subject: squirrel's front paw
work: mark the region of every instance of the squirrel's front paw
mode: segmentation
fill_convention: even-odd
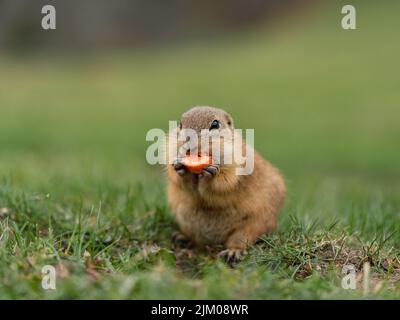
[[[211,164],[202,169],[201,174],[200,172],[200,177],[203,178],[208,179],[214,177],[218,174],[220,170],[220,166],[216,164]]]
[[[188,248],[189,248],[193,245],[192,244],[189,238],[182,233],[178,231],[177,231],[173,233],[172,238],[172,242],[179,247]]]
[[[182,176],[186,174],[188,172],[186,167],[181,163],[179,159],[178,159],[174,161],[172,165],[174,169],[177,173],[178,175]]]

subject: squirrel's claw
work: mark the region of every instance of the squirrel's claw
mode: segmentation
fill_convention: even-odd
[[[203,169],[200,174],[200,177],[205,178],[211,178],[215,176],[219,173],[220,169],[219,165],[213,164],[210,165],[204,168]]]
[[[223,258],[227,261],[225,262],[232,263],[237,262],[243,259],[243,257],[246,252],[240,249],[225,249],[218,254],[218,257]]]
[[[178,174],[181,176],[183,176],[187,171],[186,167],[179,161],[179,159],[176,160],[175,159],[172,165],[174,169],[177,173]]]
[[[189,239],[182,233],[178,231],[177,231],[172,234],[172,242],[178,246],[179,247],[183,247],[187,248],[191,246],[191,243]]]

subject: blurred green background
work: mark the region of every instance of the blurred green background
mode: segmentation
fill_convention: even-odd
[[[21,170],[26,170],[33,161],[49,169],[48,162],[59,161],[66,169],[75,161],[85,157],[91,167],[106,160],[119,161],[132,171],[142,172],[146,147],[145,134],[151,128],[167,128],[167,121],[178,119],[181,113],[193,105],[214,105],[225,109],[232,114],[238,128],[254,128],[256,132],[256,146],[262,154],[278,165],[289,179],[295,175],[335,174],[376,176],[395,181],[400,171],[398,140],[400,136],[399,115],[399,61],[398,22],[396,18],[399,7],[395,2],[364,2],[357,6],[358,30],[345,30],[340,27],[341,4],[337,3],[317,9],[313,5],[303,9],[302,14],[284,13],[265,27],[262,23],[245,32],[231,32],[225,37],[220,35],[208,41],[198,40],[134,48],[106,49],[90,52],[84,50],[66,53],[47,51],[30,56],[19,53],[1,55],[0,90],[1,119],[0,126],[1,164],[18,165]],[[42,37],[57,31],[42,32]],[[145,168],[153,173],[158,169]]]
[[[399,54],[397,4],[391,1],[382,3],[364,2],[357,7],[358,29],[345,31],[340,26],[340,3],[318,10],[311,6],[298,15],[283,15],[266,28],[260,25],[245,33],[231,33],[226,37],[170,45],[148,46],[131,49],[105,49],[92,53],[76,51],[69,54],[46,52],[29,56],[3,54],[1,58],[0,89],[1,109],[0,138],[2,157],[6,160],[14,156],[44,157],[77,154],[107,158],[122,155],[144,159],[145,133],[153,127],[167,128],[167,121],[179,118],[180,114],[192,105],[214,105],[228,110],[235,118],[237,128],[255,128],[257,148],[290,175],[300,172],[314,173],[327,170],[333,173],[379,175],[384,174],[389,178],[399,173],[399,74]]]
[[[74,206],[80,201],[88,205],[103,200],[107,209],[107,193],[138,183],[157,191],[145,196],[159,206],[166,206],[163,191],[165,185],[162,168],[149,166],[145,161],[146,133],[151,128],[167,129],[169,120],[176,120],[188,108],[195,105],[210,105],[224,108],[232,115],[238,128],[254,128],[256,149],[279,168],[286,177],[289,190],[288,203],[281,220],[283,231],[290,226],[289,217],[292,213],[306,220],[317,217],[325,223],[337,219],[364,238],[371,239],[377,235],[399,230],[400,198],[400,89],[399,1],[352,1],[357,10],[357,30],[343,30],[340,24],[344,2],[334,1],[323,5],[310,2],[300,6],[288,5],[273,17],[263,20],[264,15],[244,24],[226,23],[217,26],[218,32],[212,33],[213,23],[207,25],[207,32],[201,32],[201,24],[192,26],[187,35],[143,41],[113,43],[102,46],[102,39],[90,47],[65,48],[57,42],[38,40],[39,47],[35,48],[35,40],[26,49],[20,40],[4,42],[0,56],[0,178],[4,189],[31,195],[51,195],[52,203],[49,207]],[[57,37],[57,31],[42,31],[37,37]],[[397,233],[390,243],[396,246],[400,238]]]

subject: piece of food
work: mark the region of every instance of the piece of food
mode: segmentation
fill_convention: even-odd
[[[190,155],[183,158],[182,163],[190,172],[197,174],[201,173],[202,169],[207,166],[211,164],[212,164],[212,159],[210,156],[206,155],[198,156],[194,155]]]

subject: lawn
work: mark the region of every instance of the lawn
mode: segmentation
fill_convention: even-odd
[[[400,298],[400,92],[399,88],[400,46],[398,39],[400,3],[361,2],[357,7],[358,30],[345,31],[340,28],[340,5],[334,5],[293,18],[290,24],[277,22],[269,30],[263,26],[234,36],[165,47],[96,53],[37,55],[0,55],[0,298],[157,299],[177,298],[272,299]],[[177,228],[166,201],[163,167],[147,165],[145,133],[152,128],[167,129],[169,120],[175,120],[191,105],[215,105],[230,111],[238,128],[255,128],[255,149],[281,169],[287,180],[288,197],[276,232],[261,239],[241,262],[231,266],[216,257],[215,248],[206,251],[178,249],[171,241],[171,235]],[[353,264],[357,272],[357,290],[344,290],[341,285],[343,265]],[[55,266],[57,273],[56,290],[43,290],[41,268],[46,265]],[[369,280],[368,288],[362,287],[366,276]],[[370,264],[370,272],[364,269],[365,262]]]

